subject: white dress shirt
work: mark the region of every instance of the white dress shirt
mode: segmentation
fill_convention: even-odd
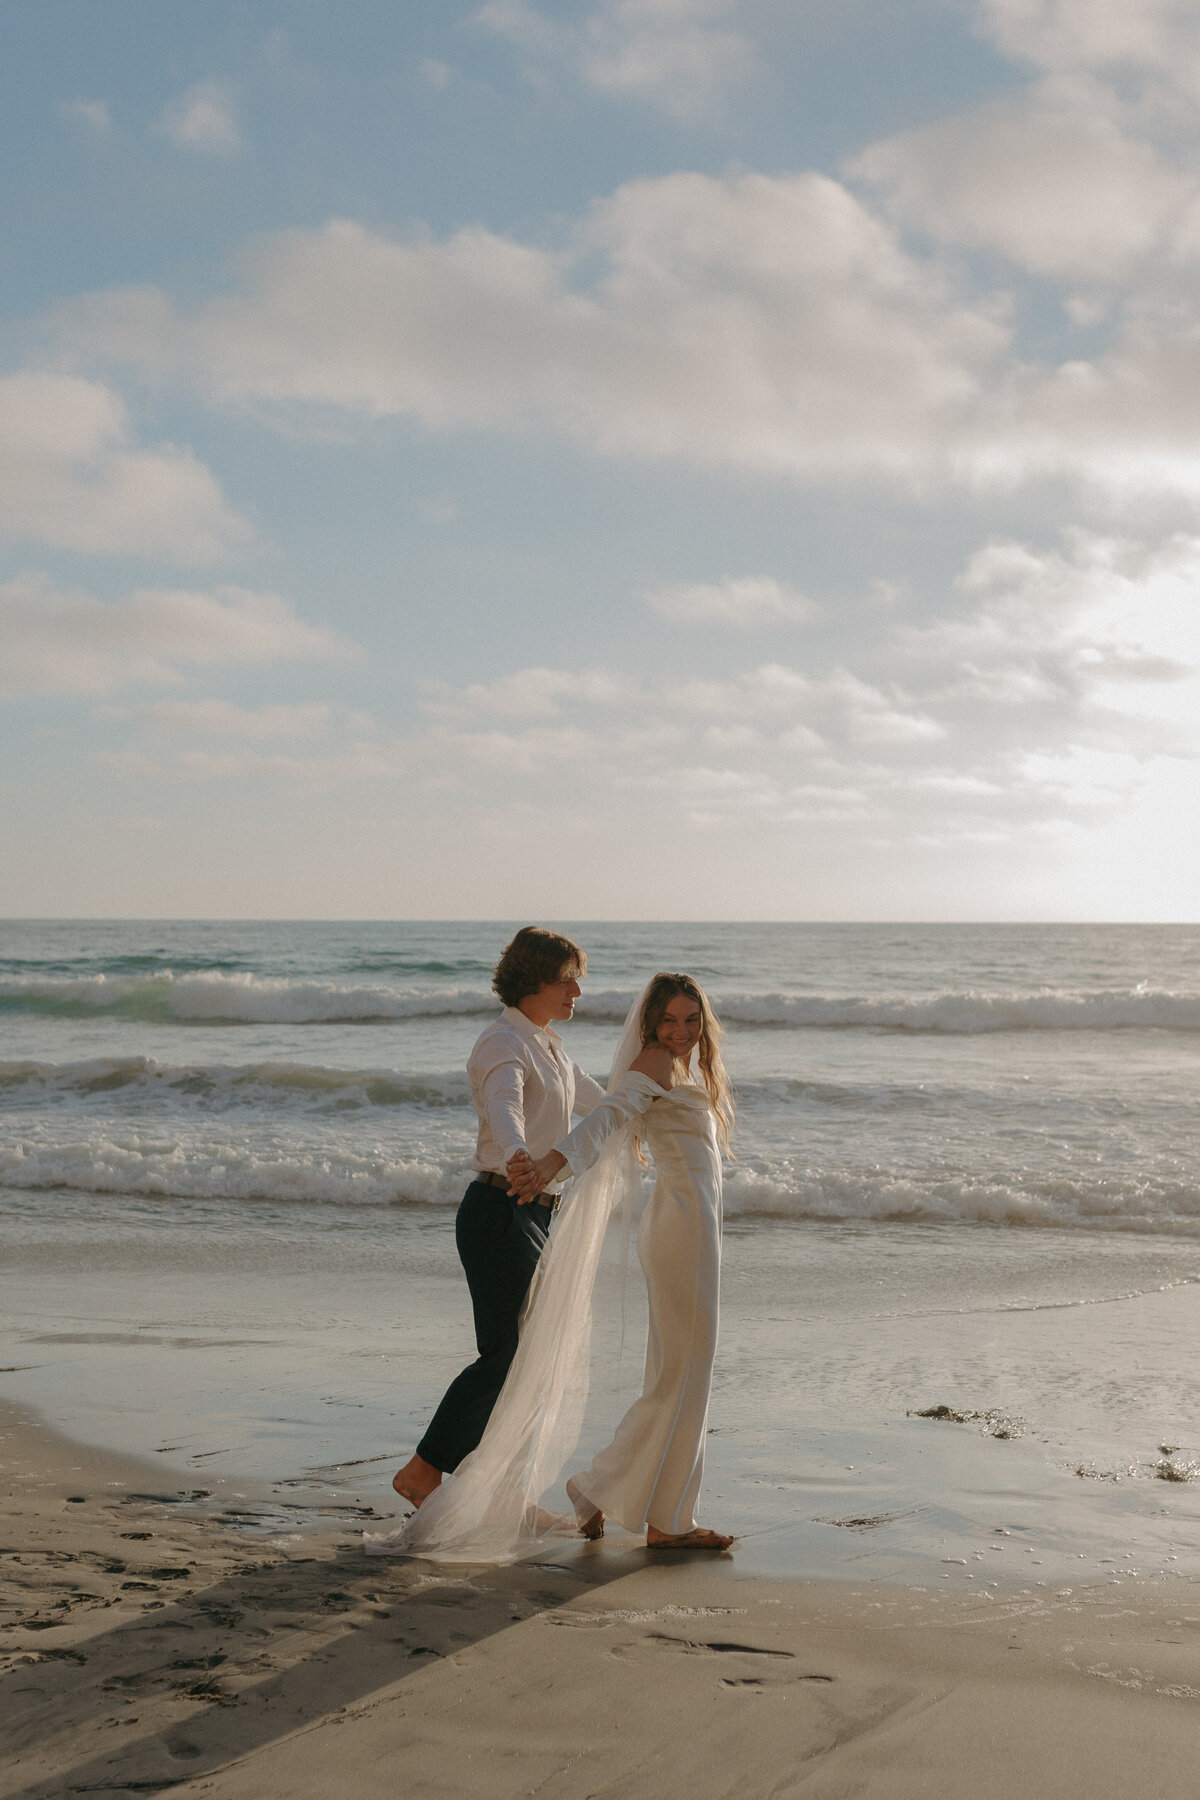
[[[504,1173],[507,1162],[523,1148],[535,1159],[546,1153],[570,1129],[571,1113],[588,1114],[604,1097],[604,1088],[571,1060],[554,1028],[536,1026],[519,1008],[508,1007],[478,1038],[466,1065],[480,1123],[474,1164],[478,1170]],[[557,1192],[565,1176],[549,1188]]]

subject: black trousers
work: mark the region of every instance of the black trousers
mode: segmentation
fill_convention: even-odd
[[[461,1203],[456,1218],[456,1243],[471,1294],[479,1356],[451,1382],[416,1452],[436,1469],[450,1472],[479,1443],[512,1361],[518,1342],[518,1318],[532,1277],[547,1241],[553,1208],[535,1202],[523,1206],[495,1187],[472,1181]]]

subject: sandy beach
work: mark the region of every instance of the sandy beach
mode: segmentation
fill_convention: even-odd
[[[737,1559],[648,1553],[628,1538],[546,1552],[535,1561],[501,1570],[366,1560],[355,1532],[317,1529],[287,1542],[256,1537],[200,1514],[164,1466],[89,1450],[49,1431],[26,1409],[4,1411],[3,1790],[9,1800],[172,1791],[224,1800],[388,1795],[591,1796],[885,1796],[889,1799],[1034,1794],[1041,1800],[1093,1800],[1141,1789],[1169,1799],[1194,1793],[1200,1603],[1195,1582],[1089,1581],[1070,1587],[1003,1586],[975,1593],[875,1582],[773,1580],[740,1572]]]

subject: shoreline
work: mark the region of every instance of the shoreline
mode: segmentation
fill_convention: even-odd
[[[700,1522],[739,1535],[739,1566],[758,1575],[1009,1587],[1022,1567],[1047,1586],[1113,1578],[1200,1576],[1200,1446],[1194,1438],[1197,1392],[1190,1349],[1200,1325],[1200,1289],[1191,1248],[1183,1260],[1109,1234],[1101,1241],[934,1228],[857,1233],[767,1225],[730,1231]],[[386,1532],[402,1510],[389,1482],[420,1436],[432,1402],[470,1354],[469,1302],[448,1230],[405,1215],[380,1222],[229,1208],[203,1221],[150,1207],[119,1215],[42,1205],[7,1214],[6,1323],[0,1339],[6,1394],[67,1435],[127,1451],[149,1464],[133,1486],[195,1496],[203,1517],[272,1538],[363,1525]],[[622,1373],[613,1294],[594,1335],[594,1375],[581,1448],[606,1441],[629,1400],[641,1318],[632,1317]]]
[[[82,1791],[203,1793],[210,1800],[326,1800],[334,1791],[390,1798],[399,1782],[421,1795],[584,1796],[866,1795],[888,1800],[1037,1793],[1039,1800],[1104,1800],[1146,1785],[1167,1798],[1191,1792],[1200,1646],[1200,1586],[1194,1580],[1007,1587],[993,1594],[875,1580],[775,1578],[738,1569],[738,1558],[657,1553],[628,1538],[567,1545],[504,1569],[368,1559],[344,1524],[273,1542],[168,1501],[163,1466],[82,1446],[44,1427],[28,1407],[0,1411],[4,1448],[2,1560],[6,1579],[2,1704],[5,1800],[45,1800]]]

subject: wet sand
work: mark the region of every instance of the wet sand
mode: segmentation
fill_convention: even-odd
[[[1190,1579],[999,1587],[980,1592],[872,1581],[771,1580],[726,1558],[648,1552],[625,1535],[502,1570],[369,1561],[345,1525],[271,1538],[205,1514],[186,1473],[90,1449],[47,1431],[27,1409],[2,1412],[4,1602],[0,1726],[7,1800],[166,1791],[213,1800],[325,1800],[331,1795],[497,1797],[782,1796],[932,1800],[1033,1794],[1040,1800],[1104,1800],[1140,1789],[1167,1800],[1195,1793],[1195,1737],[1200,1718],[1200,1588]]]

